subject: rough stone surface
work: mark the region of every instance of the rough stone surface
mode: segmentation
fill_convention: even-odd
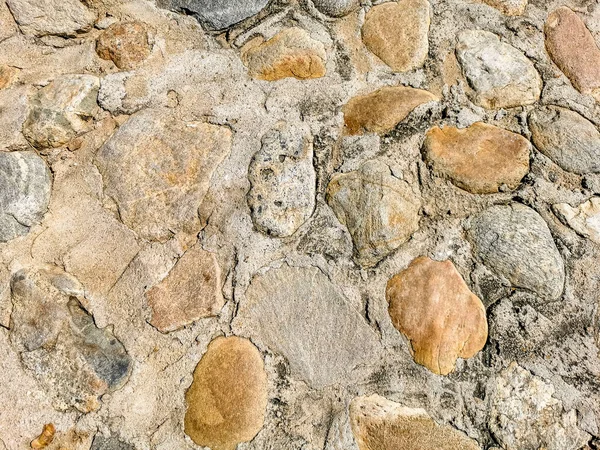
[[[515,203],[509,205],[493,206],[473,218],[467,235],[473,244],[477,255],[493,270],[506,278],[516,287],[532,291],[549,301],[555,300],[561,296],[565,281],[564,263],[546,223],[538,213],[523,205]]]
[[[323,13],[333,17],[340,17],[344,16],[348,14],[359,7],[359,0],[312,0],[316,8]]]
[[[324,76],[326,72],[325,66],[327,57],[324,46],[322,43],[311,38],[308,32],[300,28],[295,27],[283,30],[270,39],[265,41],[261,36],[252,40],[243,47],[241,57],[248,70],[251,77],[263,80],[274,81],[290,77],[296,78],[301,80],[319,78]]]
[[[57,78],[44,88],[39,91],[31,100],[29,114],[23,126],[23,132],[30,144],[37,148],[60,147],[76,137],[90,130],[93,124],[92,119],[98,110],[97,99],[100,82],[99,78],[91,75],[76,75]]]
[[[187,251],[161,283],[151,288],[147,294],[148,303],[152,311],[150,323],[162,332],[172,331],[189,324],[201,318],[214,316],[218,314],[224,303],[221,291],[222,287],[221,272],[215,255],[200,248],[196,247]]]
[[[345,174],[334,174],[327,188],[327,201],[342,224],[348,228],[354,243],[357,262],[364,267],[372,267],[407,241],[419,226],[421,201],[409,183],[394,176],[388,166],[380,161],[374,160],[363,164],[359,170]]]
[[[114,436],[104,437],[99,434],[95,436],[90,450],[135,450],[135,447],[120,440]]]
[[[375,6],[367,13],[362,30],[363,41],[367,48],[389,66],[395,72],[404,72],[420,68],[424,63],[427,56],[429,46],[428,41],[428,35],[430,24],[430,6],[428,0],[401,0],[397,2],[390,2]]]
[[[0,151],[28,150],[30,147],[29,143],[22,134],[22,129],[29,113],[29,105],[28,96],[32,93],[32,89],[25,87],[16,87],[0,90]]]
[[[369,94],[354,97],[343,107],[344,121],[349,134],[353,135],[367,133],[385,133],[391,131],[413,111],[419,105],[438,100],[435,96],[427,91],[401,86],[381,88]]]
[[[351,401],[350,410],[352,429],[360,450],[394,450],[398,449],[409,450],[433,449],[440,450],[480,450],[476,440],[471,439],[463,433],[448,425],[439,425],[430,417],[424,409],[402,407],[401,405],[378,395],[373,395],[368,397],[357,397]]]
[[[517,16],[523,14],[528,3],[528,0],[481,0],[485,3],[497,9],[506,15],[511,16]]]
[[[4,2],[0,2],[0,42],[1,42],[15,35],[17,31],[15,22],[13,17],[10,11]]]
[[[0,65],[0,90],[5,89],[9,87],[15,83],[18,77],[19,72],[18,68],[5,65]]]
[[[315,198],[316,176],[313,167],[313,146],[312,139],[306,129],[280,124],[277,128],[266,134],[262,140],[262,147],[253,157],[248,170],[248,176],[251,186],[248,196],[248,202],[255,227],[262,232],[275,237],[287,237],[293,235],[297,230],[311,215],[315,207]]]
[[[47,209],[50,198],[51,184],[51,175],[46,163],[35,153],[31,151],[25,152],[0,152],[0,242],[5,242],[28,233],[30,228],[41,221],[43,216]]]
[[[270,270],[253,278],[234,322],[234,329],[254,339],[259,339],[273,351],[280,353],[288,360],[293,376],[305,381],[316,388],[352,381],[352,370],[372,359],[376,359],[377,349],[377,337],[358,312],[318,268],[301,268],[284,265],[280,268]]]
[[[563,6],[552,12],[547,18],[544,29],[546,38],[545,40],[546,50],[554,62],[568,78],[576,89],[585,94],[590,94],[596,98],[600,99],[600,50],[594,38],[586,26],[576,13],[567,7]]]
[[[554,205],[554,209],[561,219],[578,233],[587,238],[599,244],[600,244],[600,197],[596,196],[591,198],[587,201],[575,207],[573,207],[567,203],[562,203]]]
[[[486,342],[488,329],[485,309],[480,299],[471,292],[451,261],[438,262],[426,257],[419,257],[412,262],[407,269],[396,275],[388,281],[386,295],[389,305],[389,314],[395,327],[408,338],[415,361],[437,374],[446,375],[454,370],[457,358],[470,358],[482,349]]]
[[[479,122],[465,129],[458,129],[454,127],[436,127],[428,131],[424,144],[425,156],[433,171],[439,175],[448,177],[455,185],[472,193],[479,194],[486,194],[498,192],[504,185],[512,190],[516,189],[525,175],[529,172],[529,160],[531,145],[528,140],[521,136],[503,129]]]
[[[200,228],[198,209],[209,187],[213,172],[229,153],[231,146],[231,133],[228,128],[199,122],[184,122],[170,116],[169,111],[145,110],[131,117],[98,152],[96,160],[105,185],[105,194],[113,198],[118,207],[120,217],[125,224],[145,239],[163,241],[177,233],[196,234]]]
[[[125,70],[131,70],[137,67],[147,58],[150,53],[151,49],[148,36],[148,28],[141,22],[124,22],[122,23],[117,23],[107,28],[98,39],[96,45],[96,51],[101,58],[108,60],[112,60],[118,68]]]
[[[490,32],[481,30],[467,30],[459,34],[456,49],[456,55],[470,86],[474,89],[473,101],[483,107],[492,109],[499,108],[507,108],[532,104],[538,100],[541,93],[542,81],[532,62],[520,51],[508,44],[501,41],[498,36]]]
[[[262,427],[267,403],[267,379],[261,354],[249,340],[233,336],[228,338],[220,337],[213,340],[194,371],[194,380],[186,394],[186,401],[188,408],[185,415],[185,432],[199,446],[208,446],[214,450],[235,450],[238,443],[251,441]]]
[[[564,108],[552,106],[536,109],[529,115],[529,126],[531,130],[533,142],[538,149],[565,170],[580,174],[600,172],[600,133],[594,124],[575,112]]]

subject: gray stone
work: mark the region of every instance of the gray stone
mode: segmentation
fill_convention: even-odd
[[[0,152],[0,242],[5,242],[28,233],[30,227],[40,222],[47,209],[50,198],[51,186],[51,177],[49,169],[41,157],[31,151],[23,152]]]
[[[28,142],[23,135],[22,131],[24,123],[29,113],[29,104],[28,97],[35,91],[30,87],[22,86],[9,89],[0,90],[0,152],[5,151],[26,150],[31,148]]]
[[[600,173],[600,133],[595,125],[577,113],[567,109],[554,106],[535,109],[529,116],[529,124],[535,146],[544,154],[565,170],[579,174],[592,173]]]
[[[564,263],[551,235],[547,225],[540,215],[532,209],[520,204],[515,203],[508,205],[499,205],[491,207],[473,218],[468,229],[468,237],[472,244],[477,255],[493,270],[510,281],[513,286],[529,290],[549,300],[555,300],[561,296],[565,281]]]
[[[248,178],[252,186],[247,197],[253,221],[257,229],[266,234],[277,237],[287,237],[292,235],[311,215],[315,207],[316,176],[313,166],[313,146],[311,137],[307,130],[281,124],[278,128],[271,131],[263,137],[261,149],[253,157],[248,170]]]
[[[480,106],[492,109],[499,108],[505,108],[532,104],[538,100],[541,93],[542,81],[532,62],[519,50],[501,41],[497,35],[483,30],[467,30],[459,34],[456,50],[456,55],[466,77],[474,92],[473,101]]]
[[[220,30],[228,28],[233,25],[258,13],[268,4],[269,0],[158,0],[158,6],[180,12],[184,12],[195,17],[204,27],[210,30]]]
[[[283,355],[289,362],[293,375],[317,388],[340,383],[352,383],[352,371],[360,365],[377,361],[378,349],[377,337],[356,309],[352,307],[331,281],[317,267],[303,268],[285,266],[270,270],[254,277],[246,293],[246,300],[241,302],[238,314],[233,325],[236,334],[243,334],[267,345],[270,349]]]
[[[92,445],[90,450],[135,450],[135,447],[132,445],[124,442],[114,436],[110,436],[106,438],[98,434],[94,438]]]
[[[321,12],[330,16],[335,17],[341,17],[346,15],[352,11],[358,8],[360,5],[358,0],[313,0],[314,6]]]

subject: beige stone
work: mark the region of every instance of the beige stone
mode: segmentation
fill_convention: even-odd
[[[214,254],[203,250],[200,246],[196,246],[185,253],[163,281],[149,290],[147,294],[148,303],[153,312],[149,323],[163,332],[172,331],[203,318],[217,315],[224,304],[224,300],[221,291],[222,285],[220,268]]]
[[[401,0],[397,2],[390,2],[375,6],[368,12],[362,29],[363,41],[367,48],[396,72],[404,72],[416,69],[423,65],[427,56],[429,47],[428,38],[430,23],[430,6],[428,0]]]
[[[11,86],[17,79],[18,75],[20,71],[18,68],[2,64],[0,67],[0,90]]]
[[[149,56],[151,48],[148,37],[148,28],[141,22],[126,22],[124,23],[116,23],[105,30],[97,40],[96,51],[101,58],[108,60],[112,60],[118,68],[126,70],[131,70],[137,67]]]
[[[10,11],[4,1],[0,1],[0,42],[5,40],[14,35],[17,31],[16,24],[12,15]]]
[[[437,100],[435,96],[427,91],[401,86],[381,88],[369,94],[353,97],[343,108],[345,125],[349,134],[354,135],[366,133],[385,133],[394,129],[396,125],[402,121],[419,105]]]
[[[463,189],[476,194],[486,194],[498,192],[504,184],[511,189],[517,188],[523,178],[529,171],[529,158],[531,146],[528,140],[519,135],[494,126],[479,122],[465,129],[460,129],[453,127],[435,127],[429,130],[424,143],[425,157],[435,173],[439,175],[448,177],[454,184]]]
[[[600,244],[600,196],[596,196],[591,198],[587,201],[575,207],[565,203],[554,205],[554,209],[561,219],[578,233],[587,238],[599,244]]]
[[[554,62],[568,78],[576,89],[582,93],[593,95],[596,99],[600,99],[600,51],[592,35],[578,15],[567,7],[560,7],[549,15],[544,28],[546,38],[545,40],[546,50]]]
[[[194,371],[194,380],[186,394],[187,410],[185,416],[185,432],[197,445],[209,447],[213,450],[235,450],[238,443],[251,441],[262,428],[267,404],[267,379],[261,354],[249,340],[233,336],[225,338],[220,337],[213,340]]]
[[[419,257],[412,262],[408,268],[391,278],[387,283],[386,294],[389,305],[389,312],[393,325],[409,339],[414,361],[424,366],[436,374],[446,375],[454,370],[457,358],[471,358],[483,348],[487,338],[488,328],[485,307],[479,298],[471,292],[460,274],[449,260],[441,262],[425,257]]]
[[[323,77],[327,71],[325,66],[327,58],[324,46],[322,43],[311,38],[308,32],[300,28],[294,27],[281,31],[267,41],[260,37],[253,39],[242,48],[241,53],[242,60],[247,67],[251,77],[269,81],[274,81],[289,77],[303,80]]]
[[[528,0],[481,0],[485,3],[497,9],[506,15],[511,16],[517,16],[523,14],[528,3]]]
[[[372,395],[354,398],[350,405],[350,415],[351,425],[359,450],[479,450],[480,448],[476,441],[470,438],[465,434],[448,425],[439,425],[429,416],[425,410],[418,408],[407,408],[378,395]]]

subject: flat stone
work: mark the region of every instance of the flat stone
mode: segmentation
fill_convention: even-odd
[[[557,213],[561,220],[567,224],[579,234],[599,244],[600,244],[600,197],[596,196],[591,198],[587,201],[575,207],[565,203],[557,204],[553,206],[554,211]]]
[[[228,155],[231,148],[232,134],[229,128],[200,122],[186,122],[178,120],[167,110],[148,109],[131,116],[96,154],[96,162],[104,181],[104,192],[116,202],[122,222],[145,239],[164,242],[175,234],[196,235],[201,228],[198,209],[210,185],[211,176],[218,166]]]
[[[594,38],[584,23],[577,14],[567,7],[563,6],[552,12],[547,18],[544,29],[546,50],[553,61],[567,77],[575,88],[582,93],[594,96],[596,100],[600,100],[600,50],[597,45]]]
[[[116,23],[107,28],[99,37],[96,44],[96,51],[99,56],[106,60],[112,60],[118,68],[125,70],[131,70],[139,66],[149,56],[151,49],[148,37],[148,30],[143,22],[130,22]]]
[[[185,416],[185,432],[198,446],[207,446],[214,450],[235,450],[239,443],[251,441],[262,428],[267,404],[267,378],[262,357],[258,349],[248,340],[233,336],[231,337],[219,337],[213,340],[194,371],[194,380],[186,394],[187,410]]]
[[[490,32],[481,30],[467,30],[459,34],[456,49],[457,58],[470,85],[474,89],[473,101],[480,106],[491,109],[515,107],[535,103],[540,97],[542,86],[542,81],[532,62],[519,50],[501,41],[498,36]]]
[[[92,26],[97,16],[79,0],[5,0],[20,28],[24,33],[36,36],[55,35],[66,37],[74,37],[80,32],[88,31]]]
[[[156,4],[160,7],[170,9],[174,11],[183,12],[187,15],[192,15],[201,23],[203,27],[212,30],[220,30],[228,28],[235,24],[259,13],[269,2],[269,0],[158,0]]]
[[[313,267],[301,268],[284,265],[255,276],[245,294],[245,300],[240,303],[238,314],[233,323],[234,332],[258,339],[273,351],[281,354],[287,359],[293,376],[305,381],[316,389],[340,383],[351,383],[353,379],[353,370],[377,358],[379,345],[377,336],[359,313],[320,270]]]
[[[448,178],[457,186],[469,192],[476,194],[486,194],[499,192],[502,185],[512,189],[518,188],[522,179],[529,171],[529,160],[531,145],[527,139],[522,136],[494,126],[479,122],[467,128],[463,129],[447,126],[443,128],[435,127],[429,130],[424,141],[425,158],[436,174]]]
[[[352,237],[355,249],[357,262],[363,267],[373,267],[408,240],[419,227],[421,200],[409,183],[392,175],[390,168],[383,162],[373,160],[365,163],[356,171],[343,174],[334,174],[327,188],[326,199],[341,223],[347,227]]]
[[[293,127],[282,123],[263,137],[261,149],[254,155],[249,166],[248,175],[251,187],[247,197],[253,221],[257,229],[266,234],[276,237],[285,237],[293,235],[296,231],[312,214],[315,207],[316,185],[316,176],[313,166],[313,149],[312,138],[308,129]]]
[[[449,425],[439,425],[430,417],[424,409],[416,408],[407,408],[378,395],[355,397],[350,404],[350,418],[353,433],[360,450],[423,450],[427,449],[444,450],[479,450],[480,448],[476,441]]]
[[[281,31],[270,39],[265,41],[263,37],[257,37],[248,42],[241,50],[241,58],[248,70],[250,76],[257,79],[273,81],[291,77],[301,80],[319,78],[325,75],[327,57],[323,43],[311,38],[308,32],[300,28],[292,27]]]
[[[162,282],[151,288],[147,293],[147,301],[153,313],[149,323],[162,332],[172,331],[192,323],[202,318],[216,316],[225,303],[221,292],[222,286],[220,267],[214,254],[204,250],[199,246],[195,246],[184,254]]]
[[[14,274],[11,283],[13,307],[10,335],[11,341],[19,353],[24,366],[44,387],[51,395],[55,407],[62,409],[73,407],[85,413],[98,409],[100,405],[98,397],[120,388],[128,379],[132,363],[125,349],[108,328],[100,329],[96,327],[93,317],[84,310],[81,303],[84,289],[76,279],[53,265],[37,269],[24,269]]]
[[[32,88],[23,86],[0,90],[0,152],[5,151],[26,150],[31,148],[28,142],[23,135],[22,130],[29,113],[29,103],[28,98],[34,91]]]
[[[438,262],[426,257],[420,257],[411,262],[408,268],[391,278],[387,284],[386,295],[389,306],[389,313],[395,328],[405,335],[410,342],[411,352],[415,361],[437,374],[446,375],[454,370],[457,358],[470,358],[482,350],[487,340],[488,328],[485,307],[479,298],[472,293],[451,261]]]
[[[529,125],[532,135],[533,142],[540,151],[565,170],[579,174],[594,173],[600,173],[600,133],[595,125],[577,113],[567,109],[554,106],[536,108],[529,116]]]
[[[348,14],[360,6],[359,0],[312,0],[315,7],[321,12],[330,16],[335,17],[342,17]]]
[[[518,16],[523,14],[528,3],[528,0],[483,0],[483,2],[497,9],[506,15],[511,16]]]
[[[31,99],[29,115],[23,126],[23,133],[32,146],[36,148],[59,147],[80,135],[91,130],[93,123],[92,119],[98,110],[97,100],[100,83],[99,78],[91,75],[69,75],[59,77],[43,88]]]
[[[424,63],[429,50],[428,38],[430,23],[430,6],[428,0],[401,0],[397,2],[389,2],[375,6],[367,13],[362,30],[363,41],[367,48],[391,68],[395,72],[405,72],[420,68]]]
[[[0,242],[5,242],[28,233],[31,227],[41,222],[49,204],[51,189],[51,176],[50,171],[43,159],[34,152],[27,151],[25,152],[0,152]]]
[[[90,450],[135,450],[134,446],[126,443],[114,436],[104,437],[98,434],[94,438]]]
[[[491,408],[489,428],[493,435],[505,450],[543,449],[552,450],[576,450],[585,447],[591,437],[577,427],[577,413],[574,409],[564,413],[562,402],[553,397],[555,392],[554,387],[514,362],[500,374],[497,378],[493,395],[491,399]]]
[[[513,286],[529,290],[549,300],[557,300],[562,294],[565,281],[564,263],[547,226],[542,217],[532,209],[517,203],[494,206],[473,217],[466,234],[473,245],[477,256],[494,271],[509,280]]]
[[[369,94],[357,96],[349,100],[343,108],[345,126],[349,134],[354,135],[369,133],[386,133],[392,130],[401,122],[419,105],[438,100],[435,96],[427,91],[401,86],[381,88]]]

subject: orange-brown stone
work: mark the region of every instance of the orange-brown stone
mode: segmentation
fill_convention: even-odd
[[[99,56],[104,59],[113,61],[118,68],[126,70],[130,70],[135,68],[141,64],[150,54],[150,46],[147,27],[142,22],[128,22],[124,23],[117,23],[106,29],[98,39],[96,46],[96,50]]]

